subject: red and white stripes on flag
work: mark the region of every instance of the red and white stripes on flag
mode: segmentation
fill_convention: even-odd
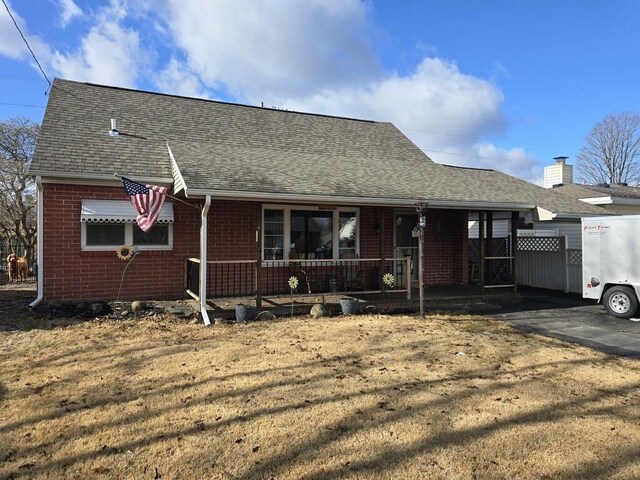
[[[139,215],[136,218],[137,225],[145,232],[149,231],[156,221],[163,205],[169,188],[150,185],[145,185],[132,181],[125,177],[121,177],[125,191],[129,197],[131,203]]]

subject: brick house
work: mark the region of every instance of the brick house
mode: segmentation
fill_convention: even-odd
[[[240,294],[270,295],[287,291],[286,281],[293,268],[306,270],[312,291],[380,290],[382,273],[395,273],[398,288],[410,289],[409,282],[417,280],[417,240],[410,235],[417,222],[416,203],[427,203],[423,278],[427,285],[462,285],[468,282],[467,224],[470,210],[489,220],[495,211],[510,212],[513,218],[541,207],[555,211],[582,212],[585,204],[495,171],[452,167],[436,164],[390,123],[348,119],[175,96],[55,79],[30,172],[35,177],[38,190],[38,299],[115,299],[184,297],[187,290],[199,297],[203,307],[207,297]],[[135,215],[115,172],[140,182],[170,187],[177,200],[168,198],[156,226],[146,235],[135,224]],[[140,251],[122,279],[125,264],[115,256],[115,249],[122,244],[136,245]]]

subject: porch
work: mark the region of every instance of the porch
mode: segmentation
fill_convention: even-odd
[[[258,313],[265,311],[270,312],[276,316],[307,315],[314,304],[323,303],[331,315],[340,314],[340,299],[353,298],[360,300],[360,312],[419,312],[419,286],[414,277],[411,256],[402,258],[380,259],[304,260],[270,261],[241,260],[237,261],[207,261],[207,311],[210,318],[234,319],[236,304],[255,305]],[[427,286],[424,290],[424,302],[428,311],[449,310],[464,311],[467,306],[481,303],[504,304],[516,301],[519,297],[512,291],[483,291],[479,285],[457,285],[453,286]],[[192,258],[187,261],[186,291],[198,301],[200,265],[199,259]],[[293,275],[298,281],[298,287],[292,291],[287,282]],[[393,284],[390,288],[382,279],[385,274],[393,274]]]
[[[275,260],[235,260],[207,261],[206,276],[206,300],[213,300],[221,298],[255,297],[257,307],[261,309],[263,298],[283,296],[291,297],[329,295],[362,294],[383,296],[391,294],[410,300],[414,289],[417,285],[412,258],[407,256],[401,258],[299,259]],[[193,298],[199,299],[201,275],[200,268],[201,261],[197,258],[188,258],[186,268],[185,289]],[[293,278],[295,284],[293,289],[290,282]]]

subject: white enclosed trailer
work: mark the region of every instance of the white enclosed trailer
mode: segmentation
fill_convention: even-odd
[[[612,315],[623,318],[633,317],[637,313],[640,291],[640,215],[631,216],[611,216],[582,218],[582,246],[583,264],[582,268],[583,286],[583,297],[593,299],[603,303],[606,310]]]

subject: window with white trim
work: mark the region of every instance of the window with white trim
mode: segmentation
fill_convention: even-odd
[[[306,259],[322,259],[357,258],[359,249],[358,238],[358,222],[359,210],[355,208],[344,207],[328,209],[322,209],[318,207],[268,205],[263,207],[263,260],[277,260],[293,258]]]
[[[137,246],[141,250],[171,250],[173,246],[173,204],[165,203],[155,224],[148,232],[144,232],[135,224],[137,213],[131,204],[127,201],[83,200],[81,214],[81,249],[87,251],[100,251],[111,250],[122,244]]]

